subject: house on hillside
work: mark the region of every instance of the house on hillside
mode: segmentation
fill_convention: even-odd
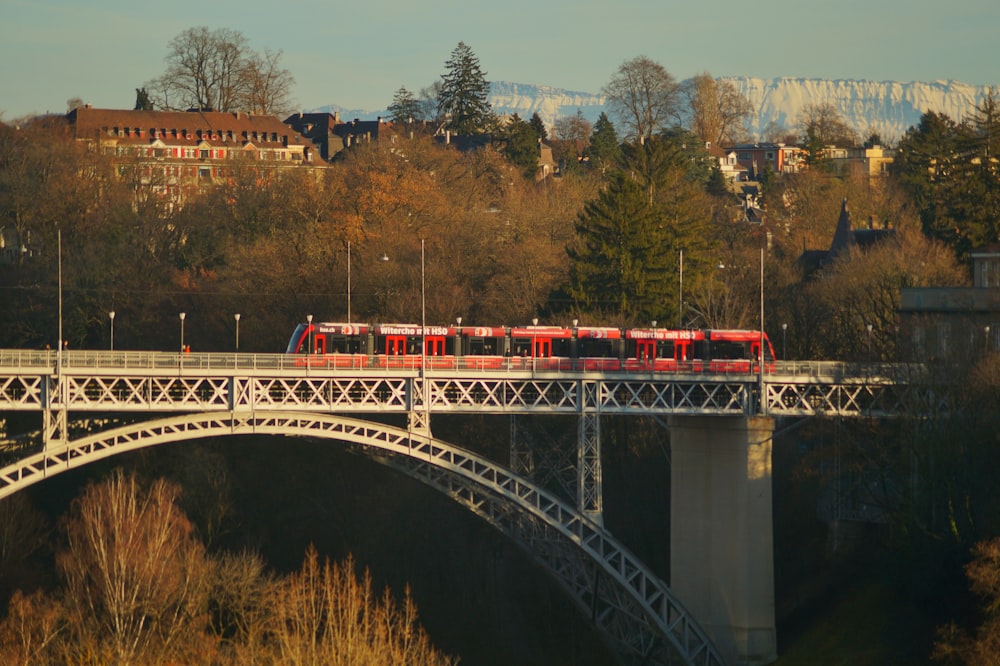
[[[309,168],[321,165],[315,145],[273,116],[196,110],[185,112],[97,109],[87,105],[73,110],[64,117],[75,140],[92,144],[101,154],[109,156],[117,162],[119,176],[134,178],[139,186],[136,196],[154,196],[170,207],[182,204],[190,195],[204,187],[223,182],[233,174],[236,165],[250,165],[259,169]]]
[[[401,131],[411,137],[414,131],[425,129],[425,123],[414,121],[411,126],[406,124],[402,126],[387,119],[380,117],[373,121],[365,121],[357,119],[345,122],[340,119],[338,111],[333,114],[327,113],[295,113],[284,120],[285,124],[301,134],[312,142],[319,148],[321,157],[327,161],[332,161],[339,153],[355,145],[388,139],[394,142]]]
[[[737,144],[731,148],[736,154],[738,164],[747,170],[749,179],[758,180],[767,163],[774,174],[794,173],[800,170],[804,164],[805,153],[801,148],[780,143],[761,142],[752,144]]]
[[[894,235],[895,231],[891,227],[875,228],[874,222],[870,220],[867,228],[854,228],[846,197],[844,199],[829,250],[809,250],[805,249],[799,258],[799,264],[807,278],[815,274],[832,263],[835,258],[843,253],[849,253],[856,250],[864,250]]]
[[[736,149],[723,149],[715,145],[710,142],[706,142],[706,150],[716,163],[720,171],[728,183],[744,182],[748,180],[748,169],[737,160],[737,153]]]

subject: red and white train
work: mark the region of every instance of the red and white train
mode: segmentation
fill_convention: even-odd
[[[409,368],[487,370],[526,369],[552,371],[637,371],[727,373],[759,372],[760,348],[763,341],[765,370],[773,371],[775,358],[769,338],[759,331],[745,330],[692,329],[532,326],[426,326],[407,324],[302,323],[297,326],[288,344],[287,353],[302,355],[302,364],[317,367],[357,368]]]

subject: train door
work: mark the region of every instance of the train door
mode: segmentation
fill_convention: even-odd
[[[388,356],[399,356],[406,355],[407,351],[407,340],[406,336],[398,335],[387,335],[385,338],[385,354]]]
[[[324,335],[316,335],[314,339],[314,354],[327,354],[326,336]]]
[[[549,338],[536,338],[533,342],[533,347],[532,356],[538,358],[547,358],[552,356],[552,340]]]
[[[426,355],[431,356],[445,356],[445,340],[443,336],[428,336],[425,340]]]
[[[641,339],[636,341],[636,360],[645,363],[652,363],[656,357],[656,340],[645,340]]]

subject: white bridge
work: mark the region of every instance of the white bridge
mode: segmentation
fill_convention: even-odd
[[[278,354],[183,354],[128,352],[0,350],[0,417],[7,412],[37,412],[40,429],[17,439],[8,432],[0,478],[0,499],[53,475],[120,453],[175,441],[253,434],[269,434],[335,440],[437,488],[498,528],[538,560],[589,616],[623,663],[666,664],[766,663],[775,657],[770,465],[773,416],[888,416],[937,409],[920,367],[894,364],[778,363],[763,374],[718,375],[621,372],[555,372],[518,368],[475,371],[449,369],[325,368],[303,367],[303,357]],[[653,415],[669,419],[672,449],[671,588],[604,530],[600,438],[600,415]],[[516,436],[512,418],[510,460],[504,465],[431,437],[432,413],[571,414],[578,416],[577,447],[570,457],[575,474],[559,497],[541,486],[538,478],[550,472]],[[406,428],[356,418],[389,414],[406,415]]]

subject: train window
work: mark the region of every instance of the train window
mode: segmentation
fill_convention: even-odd
[[[578,357],[583,358],[610,358],[617,357],[616,344],[617,340],[590,338],[583,338],[578,341]]]
[[[675,342],[672,340],[659,340],[656,345],[656,358],[663,359],[675,359]],[[685,359],[678,358],[675,360],[683,360]]]
[[[713,341],[711,346],[712,354],[712,359],[744,359],[748,358],[748,352],[746,343],[736,342],[719,342]]]
[[[571,354],[571,340],[568,338],[554,338],[549,340],[550,348],[549,356],[562,357],[569,357]]]
[[[514,356],[529,356],[532,348],[532,338],[521,338],[511,338],[511,354]]]

